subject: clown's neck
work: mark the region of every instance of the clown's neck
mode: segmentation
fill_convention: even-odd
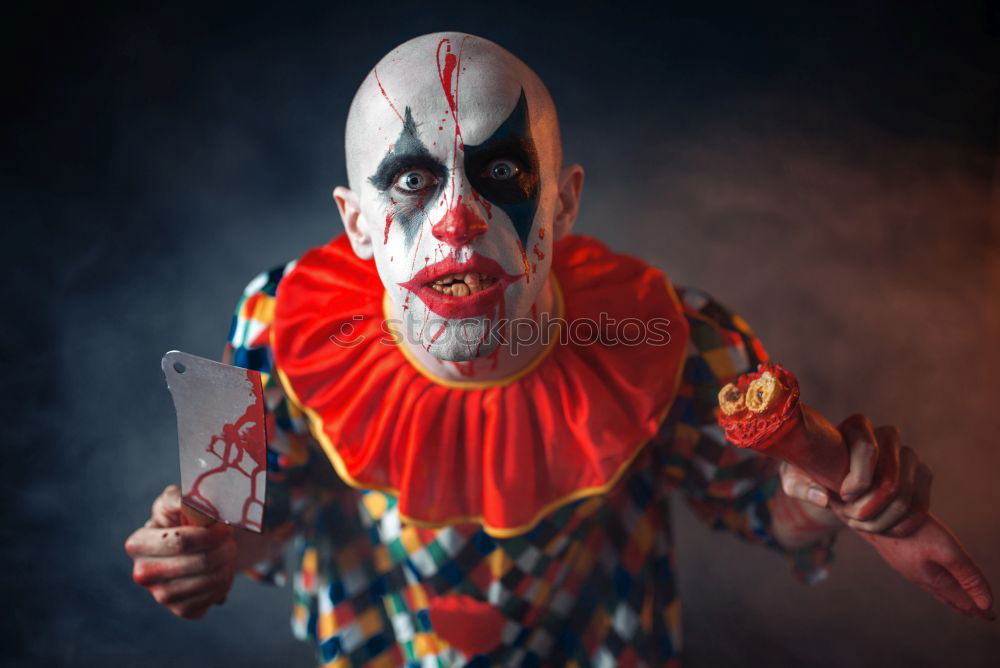
[[[551,341],[537,335],[533,340],[518,345],[516,355],[509,345],[500,344],[491,354],[482,356],[467,362],[455,362],[439,359],[418,343],[412,342],[403,337],[400,344],[406,348],[407,356],[420,367],[421,371],[446,382],[472,383],[510,380],[533,368],[545,353]],[[536,300],[529,316],[537,322],[545,322],[562,315],[557,311],[557,297],[552,278],[548,277]]]

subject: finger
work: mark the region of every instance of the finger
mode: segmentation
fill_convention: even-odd
[[[780,477],[783,491],[787,496],[813,504],[820,507],[827,507],[829,500],[828,493],[801,470],[783,461],[780,470]]]
[[[959,587],[975,604],[981,610],[990,612],[993,604],[993,594],[988,581],[969,556],[962,550],[951,559],[945,566]]]
[[[904,519],[889,531],[890,536],[901,538],[909,536],[922,526],[928,517],[931,495],[931,488],[933,477],[931,470],[921,462],[917,467],[911,504],[910,511]]]
[[[208,528],[190,526],[167,529],[143,527],[135,531],[125,542],[125,549],[131,557],[166,557],[208,551],[221,545],[233,532],[227,525],[218,524]]]
[[[166,606],[173,614],[183,619],[190,620],[195,620],[204,616],[211,606],[225,599],[225,594],[221,594],[213,592],[178,603]]]
[[[876,431],[879,454],[872,486],[867,492],[845,506],[845,513],[852,519],[867,521],[880,514],[897,495],[900,481],[900,467],[901,445],[898,431],[893,427],[878,427]]]
[[[996,620],[997,616],[993,610],[982,610],[971,604],[967,607],[960,607],[956,605],[949,600],[939,595],[932,591],[929,592],[939,601],[955,612],[964,616],[972,618],[978,618],[991,622]]]
[[[224,573],[214,573],[214,574],[175,579],[168,582],[157,584],[149,588],[150,592],[158,603],[166,606],[175,605],[202,599],[207,595],[221,596],[223,592],[228,590],[231,575]]]
[[[900,466],[899,481],[895,496],[880,513],[865,521],[852,519],[847,522],[848,526],[856,530],[877,533],[883,533],[900,523],[910,512],[912,501],[914,485],[918,464],[917,456],[909,447],[903,447],[900,456]]]
[[[152,508],[152,519],[155,526],[162,527],[173,527],[182,525],[181,512],[181,489],[176,485],[169,485],[157,498],[154,502]]]
[[[920,586],[940,600],[961,610],[970,612],[976,606],[972,600],[966,593],[949,570],[937,563],[931,563],[929,567],[929,572],[925,581],[920,582]]]
[[[840,424],[839,428],[849,449],[849,467],[848,474],[842,482],[840,490],[840,497],[846,501],[851,501],[868,490],[871,486],[878,459],[878,442],[871,421],[864,415],[856,414],[849,417]]]
[[[174,579],[214,573],[225,570],[230,564],[234,564],[238,549],[235,540],[228,540],[217,548],[205,552],[165,558],[145,557],[137,559],[133,569],[133,580],[144,587]]]

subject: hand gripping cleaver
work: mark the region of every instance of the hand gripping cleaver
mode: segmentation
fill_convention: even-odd
[[[198,514],[258,533],[262,531],[266,478],[266,439],[264,402],[260,373],[177,351],[170,351],[162,357],[161,365],[177,414],[182,494],[185,516],[189,521],[200,524],[206,523]]]

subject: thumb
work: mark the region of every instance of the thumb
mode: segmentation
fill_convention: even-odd
[[[176,485],[170,485],[164,489],[154,502],[152,508],[152,514],[149,525],[156,528],[164,528],[181,526],[184,524],[181,509],[181,489]]]
[[[814,481],[800,469],[784,461],[779,469],[783,492],[788,496],[803,501],[819,507],[826,508],[829,504],[829,496],[826,490]]]

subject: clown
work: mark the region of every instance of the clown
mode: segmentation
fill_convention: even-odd
[[[572,233],[585,174],[579,165],[563,165],[556,109],[543,83],[523,62],[490,41],[457,32],[417,37],[392,51],[367,75],[351,105],[345,136],[349,186],[333,190],[346,234],[249,283],[234,318],[225,360],[265,372],[270,413],[268,497],[262,538],[220,527],[181,526],[179,491],[169,486],[154,504],[151,519],[127,540],[136,579],[175,615],[194,619],[225,598],[236,571],[272,581],[282,578],[281,546],[295,538],[296,635],[314,642],[322,665],[563,665],[677,665],[681,644],[668,505],[672,491],[681,491],[706,523],[785,554],[805,581],[822,579],[839,528],[901,536],[918,528],[929,508],[930,472],[892,427],[877,428],[855,415],[838,426],[850,448],[850,470],[839,489],[825,489],[796,468],[729,446],[715,423],[718,390],[767,356],[744,322],[698,290],[675,288],[659,270]],[[917,582],[965,615],[991,616],[988,584],[956,542],[948,555],[952,576]]]

